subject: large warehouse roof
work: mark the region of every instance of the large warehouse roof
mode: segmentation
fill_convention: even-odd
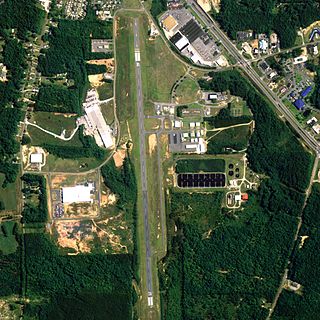
[[[205,35],[205,33],[199,25],[195,20],[191,19],[185,26],[180,29],[180,31],[189,41],[191,43],[201,36]]]
[[[62,188],[62,199],[63,203],[72,203],[87,202],[91,202],[93,201],[91,196],[92,186],[76,185],[78,186],[70,187],[66,187]]]

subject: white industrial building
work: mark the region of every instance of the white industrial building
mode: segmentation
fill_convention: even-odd
[[[32,153],[30,156],[30,163],[33,164],[41,164],[43,161],[43,157],[42,153]]]
[[[86,100],[83,105],[84,106],[84,110],[86,114],[84,118],[85,118],[86,126],[89,131],[93,131],[97,144],[100,144],[97,138],[100,137],[101,141],[106,149],[114,147],[114,138],[112,134],[112,131],[110,127],[106,122],[104,118],[100,109],[98,95],[95,89],[88,91],[87,95]],[[98,136],[96,135],[96,131],[98,132]]]
[[[93,202],[92,195],[92,191],[94,191],[94,185],[92,184],[87,185],[89,186],[82,185],[78,185],[71,187],[66,187],[62,188],[62,202],[66,204],[71,203],[72,203]]]

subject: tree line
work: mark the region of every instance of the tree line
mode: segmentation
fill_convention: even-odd
[[[47,196],[46,185],[46,180],[44,176],[32,174],[24,174],[21,178],[24,183],[24,186],[22,190],[25,198],[23,211],[22,214],[22,223],[46,223],[48,218]],[[36,203],[33,199],[34,194],[38,200]]]
[[[302,4],[294,0],[290,0],[284,3],[280,0],[248,0],[240,2],[232,0],[222,0],[219,13],[214,15],[228,35],[236,40],[236,32],[251,29],[258,33],[265,33],[270,34],[273,30],[277,33],[280,39],[280,44],[282,48],[288,48],[294,45],[297,35],[297,29],[306,27],[318,19],[320,12],[318,1],[314,0],[305,0]]]

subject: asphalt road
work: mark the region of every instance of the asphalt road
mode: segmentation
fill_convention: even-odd
[[[259,76],[249,63],[247,62],[228,37],[220,28],[214,20],[205,12],[202,9],[195,0],[188,0],[187,2],[191,5],[193,9],[214,35],[220,40],[222,44],[226,49],[236,60],[238,64],[244,71],[247,75],[274,105],[284,116],[287,121],[294,129],[304,141],[306,145],[317,153],[317,155],[320,155],[320,148],[319,144],[313,136],[312,136],[299,125],[295,118],[290,111],[284,104]]]
[[[153,286],[152,280],[151,259],[150,231],[149,224],[148,200],[147,179],[146,156],[145,134],[144,123],[144,111],[143,104],[142,81],[141,71],[140,56],[140,47],[139,26],[138,21],[136,18],[134,21],[134,39],[135,61],[136,84],[137,96],[138,125],[139,129],[140,157],[141,176],[143,211],[144,229],[145,235],[146,257],[147,286],[148,294],[148,305],[152,307]]]

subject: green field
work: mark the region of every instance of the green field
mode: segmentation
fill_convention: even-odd
[[[76,120],[78,116],[74,114],[60,114],[49,112],[44,112],[40,111],[38,112],[34,112],[32,115],[31,121],[29,122],[33,122],[35,123],[44,129],[45,129],[59,135],[61,134],[63,130],[66,130],[66,135],[64,136],[68,137],[76,127]]]
[[[116,39],[116,50],[115,54],[116,62],[116,96],[117,112],[119,120],[122,121],[128,120],[133,118],[135,114],[134,106],[136,101],[135,74],[134,69],[133,36],[132,32],[133,28],[133,18],[128,14],[120,13],[117,15],[118,19],[118,27]]]
[[[175,57],[167,47],[160,36],[155,39],[149,39],[148,32],[148,26],[149,24],[146,16],[142,16],[140,19],[141,43],[141,63],[145,102],[152,102],[157,101],[170,102],[171,90],[174,84],[186,71],[186,67],[178,60]],[[146,110],[147,112],[154,111],[153,110]]]
[[[113,101],[109,101],[108,103],[104,103],[100,105],[100,108],[103,115],[107,123],[108,124],[110,125],[114,120],[114,105]]]
[[[105,82],[105,83],[97,88],[98,93],[99,97],[99,100],[106,100],[112,97],[113,95],[113,82]]]
[[[15,252],[18,246],[18,244],[16,240],[16,238],[13,231],[15,226],[15,222],[13,221],[8,221],[0,224],[0,250],[4,255],[10,254]]]
[[[176,172],[179,173],[187,173],[208,172],[224,172],[225,170],[225,160],[223,159],[181,159],[176,162]]]
[[[251,133],[251,127],[246,125],[242,126],[226,129],[221,131],[208,131],[207,134],[208,144],[208,148],[207,152],[210,154],[214,154],[225,153],[230,149],[237,151],[243,150],[247,147],[248,143]]]
[[[2,188],[2,185],[5,179],[5,178],[4,174],[0,174],[0,203],[1,201],[4,206],[4,210],[16,210],[17,202],[17,192],[16,187],[17,189],[16,183],[10,183],[4,188]]]
[[[32,126],[28,126],[28,132],[31,138],[31,143],[36,146],[41,145],[45,143],[50,144],[62,146],[82,146],[78,133],[75,134],[73,138],[69,141],[65,141],[48,134],[37,128]]]
[[[122,6],[127,9],[139,9],[141,6],[141,4],[139,0],[123,0],[122,2]]]
[[[236,96],[236,98],[234,98],[230,104],[230,116],[233,117],[239,117],[244,115],[247,116],[252,116],[252,114],[250,110],[244,100]]]
[[[161,230],[166,227],[161,224],[161,208],[159,191],[160,179],[164,179],[160,174],[158,166],[158,159],[157,157],[159,150],[158,151],[159,145],[154,146],[152,153],[150,148],[151,146],[149,139],[150,135],[146,137],[147,158],[147,181],[149,202],[149,209],[151,213],[149,219],[150,229],[150,233],[152,241],[152,247],[156,250],[158,258],[159,259],[164,257],[166,253],[166,242],[165,231],[164,234],[164,239],[162,238],[162,234]],[[155,137],[155,133],[150,136]]]
[[[53,155],[48,155],[46,158],[46,164],[42,169],[43,171],[64,172],[83,172],[97,167],[103,162],[100,160],[98,160],[94,158],[90,158],[68,159],[64,159],[57,157]]]
[[[182,81],[178,86],[176,90],[176,102],[180,104],[192,103],[193,102],[199,100],[199,91],[200,89],[198,84],[197,81],[196,81],[189,77],[188,77]]]

